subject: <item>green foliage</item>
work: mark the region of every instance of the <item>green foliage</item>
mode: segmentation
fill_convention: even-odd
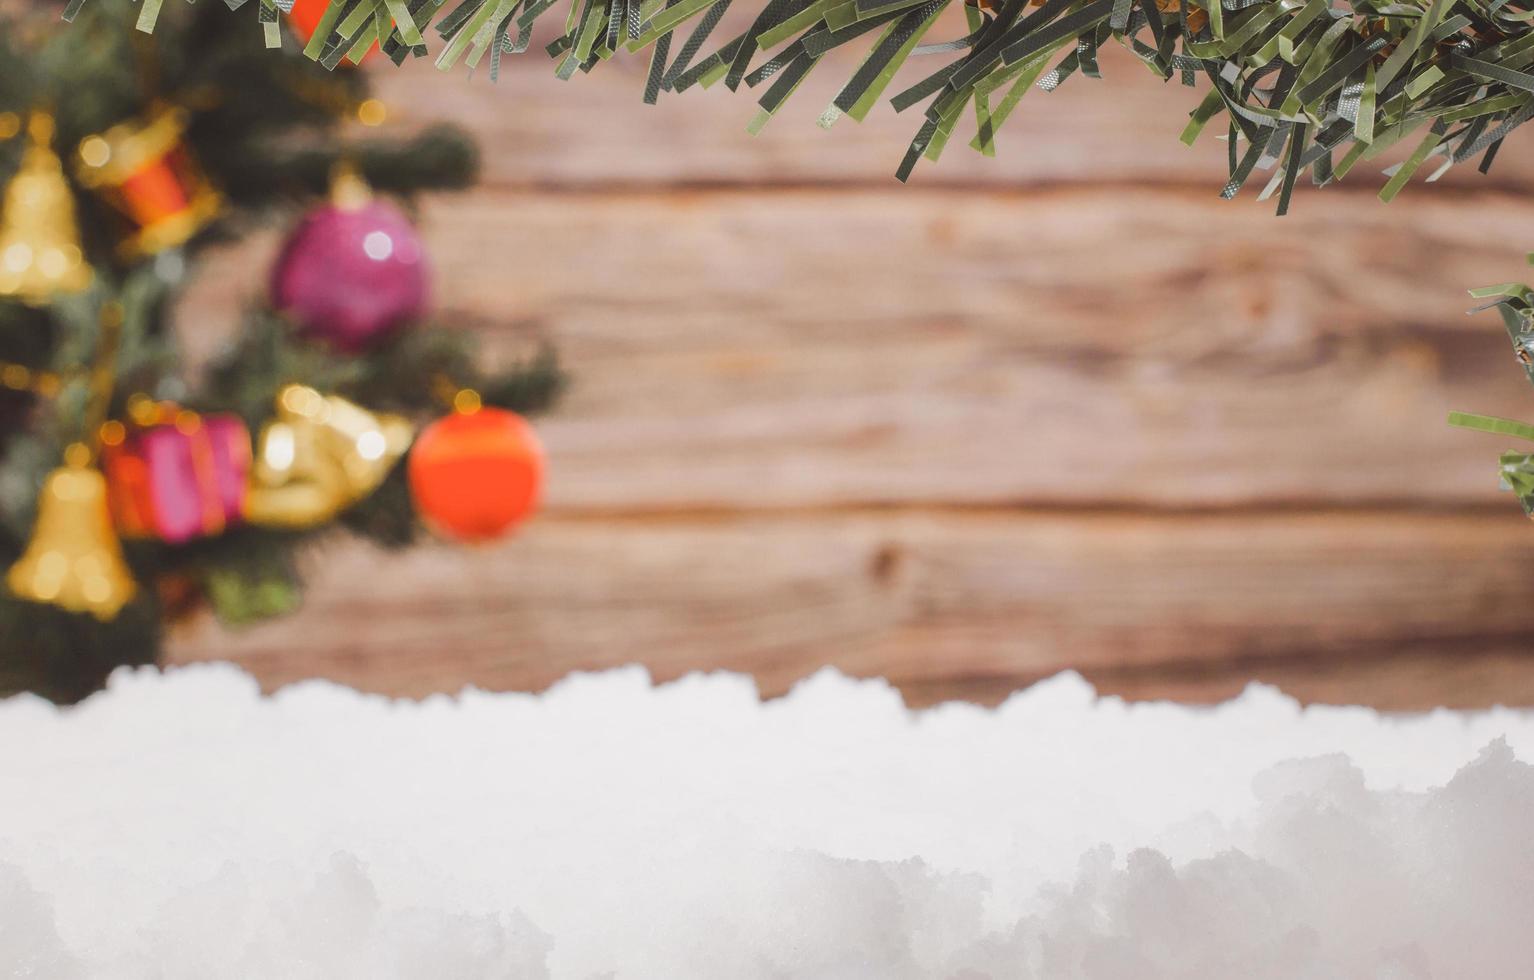
[[[1530,382],[1534,385],[1534,288],[1520,283],[1506,283],[1470,291],[1473,297],[1491,301],[1481,309],[1496,308],[1502,317],[1517,360],[1523,367]],[[1534,519],[1534,455],[1521,450],[1502,453],[1499,463],[1499,474],[1503,489],[1512,491],[1518,498],[1528,516]],[[1507,419],[1451,411],[1448,422],[1459,427],[1534,441],[1534,425]],[[1534,265],[1534,254],[1528,258]]]
[[[258,433],[281,386],[295,381],[343,395],[372,410],[401,412],[421,421],[445,413],[444,390],[474,386],[489,402],[532,414],[549,406],[563,382],[550,350],[498,373],[481,371],[471,334],[414,323],[365,355],[344,354],[299,337],[282,317],[260,307],[249,310],[236,341],[199,376],[186,375],[168,320],[186,268],[210,244],[239,235],[255,217],[286,219],[327,189],[330,171],[342,157],[355,165],[378,190],[402,194],[467,186],[479,165],[474,144],[458,130],[440,125],[406,141],[344,141],[340,125],[366,95],[363,73],[330,71],[294,50],[270,52],[219,4],[168,5],[153,36],[131,29],[144,8],[129,0],[92,0],[67,27],[55,2],[0,10],[0,113],[49,109],[57,118],[56,148],[65,161],[80,140],[170,101],[188,111],[188,143],[230,206],[215,224],[181,249],[144,262],[123,259],[116,247],[123,231],[122,220],[93,194],[75,188],[87,260],[97,272],[92,288],[39,309],[0,299],[0,360],[57,374],[60,390],[50,398],[0,390],[0,570],[19,556],[30,531],[38,488],[69,442],[83,437],[90,367],[97,359],[100,309],[113,301],[125,310],[111,415],[123,418],[126,399],[139,392],[205,412],[235,411]],[[29,689],[63,702],[89,695],[115,666],[155,662],[165,623],[205,603],[228,625],[241,625],[294,610],[301,601],[300,549],[340,532],[361,535],[389,548],[416,542],[421,532],[400,465],[376,493],[325,525],[299,532],[242,527],[175,547],[155,540],[124,541],[125,556],[141,588],[135,601],[109,624],[0,594],[0,694]],[[22,139],[0,140],[0,184],[8,180],[19,163]]]
[[[488,62],[493,79],[503,54],[525,52],[539,20],[563,20],[563,32],[545,48],[562,79],[591,70],[620,51],[652,51],[644,98],[714,83],[763,88],[753,132],[773,116],[829,51],[870,35],[863,62],[819,118],[828,127],[844,115],[861,121],[911,55],[931,57],[937,68],[889,99],[898,112],[923,106],[921,123],[896,174],[903,180],[921,158],[937,160],[961,118],[975,117],[974,150],[994,154],[996,134],[1032,86],[1051,92],[1073,74],[1099,78],[1098,51],[1109,40],[1128,48],[1153,74],[1194,87],[1204,78],[1209,91],[1182,136],[1190,144],[1210,122],[1222,116],[1229,139],[1229,178],[1223,196],[1235,196],[1257,169],[1274,171],[1262,194],[1277,194],[1282,214],[1302,173],[1323,185],[1425,129],[1406,161],[1395,168],[1381,196],[1388,200],[1424,165],[1438,170],[1482,154],[1484,171],[1507,133],[1534,115],[1534,7],[1525,0],[1352,0],[1335,6],[1327,0],[991,0],[965,8],[970,32],[961,38],[919,45],[953,0],[767,0],[746,30],[706,49],[731,0],[411,0],[332,0],[306,54],[333,66],[344,53],[364,50],[385,29],[384,51],[395,61],[429,53],[425,41],[435,33],[438,67]],[[692,31],[673,54],[674,34],[685,26]],[[262,20],[272,17],[272,0],[255,5]]]
[[[484,402],[532,415],[551,407],[564,382],[553,350],[544,348],[526,362],[497,373],[484,371],[471,334],[422,324],[396,332],[360,357],[337,352],[325,344],[311,343],[296,335],[283,316],[261,309],[249,310],[237,343],[210,364],[206,385],[187,402],[194,408],[237,411],[254,429],[272,414],[272,393],[283,384],[300,383],[324,391],[337,393],[371,409],[415,415],[445,410],[449,394],[463,387],[481,391]]]
[[[79,700],[99,688],[113,668],[153,663],[158,653],[162,624],[160,606],[154,593],[144,592],[110,623],[102,623],[89,616],[73,615],[49,606],[20,601],[0,591],[0,692],[9,693],[29,690],[63,704]]]

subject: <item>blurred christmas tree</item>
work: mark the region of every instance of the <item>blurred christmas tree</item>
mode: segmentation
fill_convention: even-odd
[[[0,473],[0,566],[10,570],[0,604],[0,694],[29,689],[66,702],[93,692],[114,666],[155,662],[166,623],[206,604],[225,622],[241,623],[293,610],[301,592],[294,549],[323,534],[345,529],[395,548],[415,541],[422,520],[448,536],[474,538],[500,534],[534,507],[542,468],[536,440],[515,412],[537,412],[554,400],[562,379],[548,351],[504,374],[481,375],[466,334],[424,326],[425,260],[412,226],[382,195],[467,186],[476,172],[475,147],[461,132],[441,127],[404,142],[346,138],[380,108],[366,98],[366,71],[318,66],[291,46],[274,53],[220,5],[168,5],[153,37],[132,30],[139,6],[127,0],[94,2],[69,27],[60,22],[62,3],[0,0]],[[305,202],[312,207],[277,260],[270,307],[253,308],[232,349],[194,377],[180,361],[169,319],[175,296],[201,248],[239,235],[260,218]],[[415,424],[437,418],[413,444]]]

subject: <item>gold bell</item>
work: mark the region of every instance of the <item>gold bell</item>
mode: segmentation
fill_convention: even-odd
[[[89,451],[78,443],[66,450],[66,464],[50,472],[39,496],[37,520],[25,554],[8,570],[7,583],[14,594],[23,599],[56,605],[72,612],[91,614],[103,621],[112,620],[137,591],[111,523],[104,476],[89,464]]]
[[[373,413],[335,395],[326,396],[307,386],[290,385],[278,392],[276,418],[264,427],[258,442],[246,504],[246,518],[251,524],[301,529],[326,522],[376,490],[409,447],[415,431],[408,421],[396,415]]]
[[[31,305],[45,305],[58,295],[79,292],[89,285],[93,276],[82,255],[73,199],[59,159],[50,146],[55,126],[51,117],[38,111],[31,116],[28,127],[30,141],[19,170],[5,189],[0,219],[0,296],[16,297]]]

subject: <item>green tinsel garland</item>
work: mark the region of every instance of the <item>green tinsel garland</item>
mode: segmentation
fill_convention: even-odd
[[[860,66],[819,119],[827,127],[844,115],[861,121],[910,55],[958,55],[889,99],[898,112],[922,106],[922,122],[896,173],[904,181],[921,157],[936,161],[971,104],[978,131],[970,146],[993,154],[995,136],[1031,86],[1052,91],[1074,73],[1098,77],[1098,50],[1111,39],[1130,49],[1156,75],[1192,86],[1203,76],[1211,87],[1181,136],[1187,144],[1221,116],[1228,130],[1229,177],[1222,196],[1234,197],[1257,169],[1274,170],[1262,196],[1276,194],[1282,214],[1301,173],[1323,186],[1426,127],[1410,157],[1393,168],[1380,196],[1388,201],[1426,164],[1435,178],[1446,168],[1480,154],[1484,173],[1506,135],[1534,115],[1534,5],[1527,0],[1433,0],[1425,5],[1354,0],[1338,7],[1325,0],[1226,0],[1206,6],[1173,0],[1012,0],[964,7],[971,33],[953,41],[919,44],[952,0],[767,0],[747,30],[701,53],[734,0],[567,0],[563,32],[545,48],[562,79],[589,70],[620,50],[652,52],[644,99],[715,83],[764,88],[752,132],[763,127],[828,52],[877,32]],[[393,62],[428,54],[427,34],[439,36],[438,68],[487,63],[494,79],[503,55],[527,51],[535,25],[563,0],[333,0],[304,53],[330,68],[378,43]],[[278,16],[293,0],[254,0],[269,47],[282,44]],[[153,30],[162,0],[141,0],[139,29]],[[686,24],[692,31],[673,53],[673,34]],[[73,17],[87,0],[70,0],[64,16]],[[233,9],[248,0],[224,0]]]

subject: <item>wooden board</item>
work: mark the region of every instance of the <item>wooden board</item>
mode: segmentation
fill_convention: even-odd
[[[1534,610],[1521,569],[1534,560],[1534,534],[1500,514],[1481,517],[1344,513],[1191,517],[915,511],[879,514],[650,520],[547,519],[518,540],[489,550],[423,549],[383,562],[366,546],[337,547],[313,561],[313,592],[306,612],[206,646],[217,656],[233,656],[272,686],[312,676],[327,676],[371,690],[414,697],[471,683],[491,688],[542,688],[570,671],[644,662],[659,680],[707,669],[750,670],[766,694],[777,694],[826,663],[863,676],[887,676],[916,704],[959,695],[995,703],[1016,687],[1063,669],[1078,668],[1111,691],[1204,699],[1233,693],[1249,677],[1301,682],[1301,694],[1401,706],[1422,703],[1423,689],[1394,689],[1377,665],[1404,654],[1420,670],[1424,655],[1474,664],[1521,666],[1521,681],[1501,692],[1482,682],[1458,693],[1470,701],[1534,696]],[[207,641],[205,626],[179,639],[188,655]]]
[[[1495,314],[1467,317],[1465,286],[1521,274],[1517,244],[1534,225],[1534,205],[1511,197],[1478,199],[1473,223],[1455,196],[1423,196],[1388,207],[1350,192],[1286,220],[1179,190],[1051,190],[952,194],[917,190],[870,192],[483,193],[435,202],[427,209],[444,322],[482,331],[493,353],[508,355],[546,337],[569,358],[576,384],[560,412],[541,427],[553,458],[550,510],[594,512],[881,506],[908,502],[1172,508],[1395,504],[1513,507],[1496,489],[1496,455],[1507,440],[1456,431],[1444,423],[1450,408],[1518,416],[1532,404]],[[228,285],[266,264],[243,250],[217,264],[183,318],[196,342],[212,340],[206,324],[235,322],[242,294]]]
[[[540,57],[511,63],[499,87],[417,66],[378,78],[405,130],[444,117],[468,123],[485,139],[486,188],[426,202],[422,214],[438,269],[440,321],[480,333],[495,358],[556,342],[577,382],[562,410],[540,424],[554,467],[546,515],[522,537],[485,551],[434,547],[389,557],[349,544],[312,556],[314,590],[300,615],[233,635],[199,621],[173,640],[172,660],[234,658],[272,687],[316,675],[410,697],[463,686],[539,690],[567,672],[641,661],[662,678],[714,667],[752,671],[771,694],[824,664],[895,680],[915,704],[962,696],[988,702],[1058,669],[1079,668],[1107,691],[1138,697],[1222,698],[1261,678],[1309,699],[1400,707],[1534,702],[1534,590],[1527,575],[1534,535],[1494,478],[1502,440],[1448,429],[1449,408],[1529,417],[1531,399],[1494,314],[1466,317],[1466,287],[1520,277],[1534,222],[1529,154],[1510,144],[1491,178],[1459,176],[1379,205],[1366,178],[1300,197],[1294,214],[1275,220],[1268,202],[1215,200],[1225,162],[1215,134],[1190,150],[1175,141],[1193,96],[1111,56],[1106,79],[1030,95],[998,161],[962,149],[904,189],[889,179],[910,121],[887,112],[825,134],[811,122],[842,76],[829,63],[759,140],[742,133],[750,101],[714,91],[641,107],[638,61],[559,84]],[[226,339],[243,303],[258,292],[276,237],[270,232],[213,259],[180,311],[182,335],[199,358]]]

